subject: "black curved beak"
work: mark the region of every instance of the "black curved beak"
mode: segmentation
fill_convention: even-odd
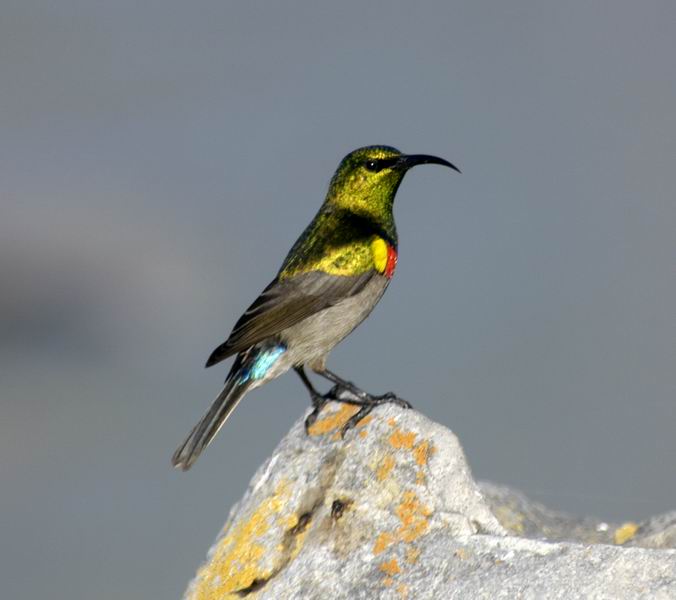
[[[404,155],[399,158],[396,165],[406,170],[407,170],[415,166],[423,164],[436,164],[448,167],[460,173],[461,173],[459,168],[444,159],[434,156],[422,154],[416,154],[412,155]]]

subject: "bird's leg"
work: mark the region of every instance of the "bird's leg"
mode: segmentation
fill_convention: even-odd
[[[301,379],[310,394],[313,408],[313,411],[309,414],[304,423],[306,432],[309,436],[309,429],[316,420],[319,414],[325,405],[329,400],[329,393],[325,396],[319,393],[313,385],[304,370],[303,366],[294,367],[294,369]]]
[[[381,395],[372,395],[362,390],[352,383],[343,379],[334,373],[325,368],[316,372],[335,384],[334,388],[326,395],[337,401],[361,407],[359,411],[352,416],[343,426],[341,432],[341,436],[344,436],[347,431],[355,426],[359,421],[365,417],[377,406],[388,403],[392,403],[406,409],[411,408],[411,404],[405,400],[400,398],[391,391]],[[340,390],[344,390],[353,395],[355,398],[344,398],[340,396]],[[323,402],[327,402],[326,397]]]
[[[326,368],[320,371],[316,371],[317,374],[324,377],[335,384],[334,388],[326,395],[337,401],[360,406],[371,405],[376,406],[385,403],[394,403],[404,408],[411,408],[410,403],[398,397],[392,391],[381,395],[372,395],[362,390],[353,383],[343,379],[339,376]],[[356,397],[354,398],[343,398],[339,396],[341,390],[346,391]]]

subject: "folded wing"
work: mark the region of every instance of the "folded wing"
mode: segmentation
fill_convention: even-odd
[[[321,271],[313,271],[282,279],[277,278],[271,282],[237,322],[227,341],[214,350],[206,364],[206,368],[214,365],[232,355],[242,351],[265,339],[276,335],[285,329],[359,292],[377,272],[372,269],[360,274],[345,276],[328,274]]]

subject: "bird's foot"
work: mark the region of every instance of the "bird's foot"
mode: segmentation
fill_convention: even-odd
[[[319,394],[311,396],[313,409],[304,422],[306,433],[310,434],[309,430],[316,421],[324,406],[330,401],[334,401],[361,407],[358,411],[346,421],[341,430],[341,437],[344,438],[347,432],[354,427],[376,407],[385,404],[394,404],[408,410],[413,406],[407,401],[390,392],[380,395],[371,395],[353,385],[349,388],[340,384],[336,384],[324,395]]]
[[[310,428],[316,421],[321,411],[328,402],[334,398],[330,395],[333,390],[325,395],[317,394],[312,396],[312,404],[313,410],[307,417],[304,423],[306,434],[310,436]]]
[[[343,438],[349,430],[353,428],[376,407],[385,404],[395,404],[405,409],[409,409],[413,406],[407,401],[390,392],[380,395],[372,395],[360,390],[357,394],[355,390],[336,385],[330,391],[326,396],[336,401],[358,406],[360,410],[347,420],[341,429],[341,437]],[[345,391],[354,397],[351,397],[342,395]]]

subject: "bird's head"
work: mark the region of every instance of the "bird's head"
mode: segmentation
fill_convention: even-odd
[[[362,214],[377,214],[391,213],[393,202],[396,192],[406,172],[414,166],[422,164],[437,164],[449,167],[459,172],[458,168],[445,160],[434,156],[418,154],[407,155],[392,147],[386,146],[368,146],[352,151],[341,162],[331,181],[327,197],[327,204]]]

